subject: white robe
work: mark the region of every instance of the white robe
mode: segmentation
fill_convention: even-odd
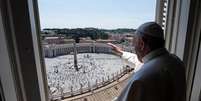
[[[136,54],[128,52],[123,52],[122,56],[121,56],[125,61],[126,62],[129,64],[130,64],[131,68],[134,68],[135,72],[138,71],[143,64],[144,63],[141,63],[138,59]]]
[[[142,59],[144,63],[136,73],[132,76],[128,82],[128,83],[117,99],[117,101],[185,101],[186,93],[186,85],[185,72],[185,68],[183,63],[179,58],[174,55],[170,54],[167,50],[163,48],[164,49],[159,49],[152,52],[151,52]],[[138,60],[136,60],[137,56],[129,53],[124,53],[121,57],[126,59],[130,62],[136,64],[137,67],[138,65]]]

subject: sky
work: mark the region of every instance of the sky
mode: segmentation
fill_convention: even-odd
[[[155,16],[156,0],[38,0],[39,6],[39,11],[41,27],[42,29],[45,28],[82,28],[91,27],[105,29],[129,28],[136,28],[141,24],[148,21],[153,21],[155,20]]]

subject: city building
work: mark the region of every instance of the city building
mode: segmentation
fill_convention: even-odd
[[[45,57],[53,57],[61,55],[73,54],[74,50],[74,48],[73,44],[51,44],[47,45],[43,45],[43,52]],[[113,52],[110,46],[107,45],[103,43],[78,43],[76,44],[77,52],[80,53],[111,53]]]

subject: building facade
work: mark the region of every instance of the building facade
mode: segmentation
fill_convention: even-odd
[[[43,45],[43,51],[44,57],[53,57],[61,55],[73,54],[74,50],[73,52],[74,49],[73,44],[49,44],[47,45]],[[76,44],[77,52],[80,53],[106,53],[110,54],[113,53],[112,48],[106,44],[102,43],[78,43]]]

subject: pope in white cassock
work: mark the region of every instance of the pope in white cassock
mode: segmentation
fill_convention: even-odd
[[[183,63],[178,57],[174,55],[169,53],[164,47],[165,43],[163,31],[161,27],[161,26],[154,22],[148,22],[144,24],[143,24],[136,30],[133,41],[133,45],[135,49],[135,54],[122,51],[120,48],[110,43],[108,45],[112,46],[115,51],[121,54],[122,58],[126,59],[130,62],[135,63],[136,67],[140,67],[140,68],[130,79],[124,89],[121,93],[116,100],[119,101],[185,101],[186,95],[186,84],[185,71],[185,67]]]

